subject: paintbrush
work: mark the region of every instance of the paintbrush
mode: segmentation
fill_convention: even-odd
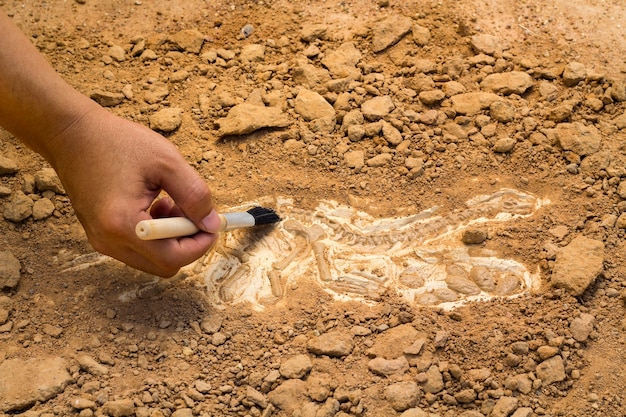
[[[184,217],[169,217],[139,221],[135,230],[138,237],[143,240],[153,240],[187,236],[197,233],[199,230],[192,221]],[[221,221],[221,226],[219,231],[228,231],[239,228],[246,228],[263,225],[277,223],[282,219],[272,209],[261,207],[255,207],[243,212],[237,212],[218,214]]]

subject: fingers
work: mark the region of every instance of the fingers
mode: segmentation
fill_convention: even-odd
[[[170,195],[186,216],[195,223],[198,228],[207,232],[214,232],[220,229],[214,227],[217,219],[217,215],[214,211],[212,196],[208,186],[192,167],[191,168],[182,157],[180,159],[182,163],[177,165],[174,169],[170,170],[167,175],[163,178],[163,189]]]

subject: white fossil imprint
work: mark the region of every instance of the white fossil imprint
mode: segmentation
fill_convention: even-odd
[[[187,268],[186,273],[197,277],[207,285],[208,294],[216,306],[248,302],[258,309],[289,296],[289,290],[303,280],[313,280],[338,299],[374,302],[387,290],[396,291],[411,303],[451,308],[471,300],[483,300],[495,297],[515,297],[539,286],[539,275],[530,271],[522,264],[514,260],[499,258],[497,252],[462,243],[460,236],[467,228],[492,222],[505,222],[517,218],[531,216],[548,201],[514,189],[502,189],[490,195],[481,195],[468,200],[464,208],[438,216],[438,206],[406,217],[376,219],[364,212],[330,201],[323,201],[313,212],[297,209],[289,199],[277,199],[275,208],[284,220],[272,227],[241,230],[223,234],[215,248],[201,259]]]

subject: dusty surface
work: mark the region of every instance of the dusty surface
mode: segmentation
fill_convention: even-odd
[[[26,360],[37,359],[53,365],[50,395],[33,394],[20,406],[0,397],[0,413],[29,415],[246,416],[376,416],[411,415],[457,416],[506,415],[625,416],[626,390],[624,228],[626,160],[625,9],[620,1],[575,0],[550,2],[520,1],[459,2],[455,1],[261,1],[257,2],[81,1],[17,2],[6,0],[0,3],[66,80],[88,96],[99,91],[120,101],[109,110],[149,126],[153,114],[167,107],[182,109],[182,124],[167,135],[210,184],[221,208],[265,198],[288,197],[302,210],[313,210],[323,200],[333,200],[383,219],[438,207],[450,214],[474,196],[511,187],[551,201],[529,217],[487,226],[487,239],[474,245],[520,263],[541,275],[541,287],[522,297],[472,303],[448,312],[412,303],[389,290],[372,303],[335,301],[307,276],[297,277],[281,300],[259,312],[243,304],[215,307],[203,281],[194,277],[140,291],[152,279],[112,262],[68,270],[71,261],[92,252],[65,196],[33,187],[35,175],[47,164],[8,134],[0,131],[0,155],[17,163],[19,169],[0,176],[5,217],[0,220],[0,252],[8,252],[20,262],[20,281],[4,288],[0,297],[0,392],[32,382]],[[421,91],[445,90],[454,81],[467,92],[486,91],[480,83],[490,74],[515,71],[530,74],[533,85],[519,93],[498,93],[515,110],[511,120],[489,105],[473,114],[461,115],[450,97],[419,95]],[[244,101],[281,107],[291,122],[290,126],[219,138],[217,120]],[[381,130],[350,139],[340,120],[377,95],[391,97],[395,108],[380,117],[402,134],[402,143],[391,143]],[[348,41],[361,53],[352,80],[341,85],[337,74],[305,86],[295,71],[306,61],[321,71],[323,59]],[[418,43],[416,31],[376,54],[371,47],[380,19],[402,15],[430,33],[430,39]],[[302,88],[320,93],[334,108],[335,126],[307,120],[293,109]],[[33,200],[50,199],[55,210],[19,221],[7,219],[8,205],[21,190]],[[204,41],[200,51],[180,50],[172,40],[185,29],[198,29]],[[569,133],[555,138],[554,129],[572,124],[600,138],[597,144],[587,135],[572,145]],[[470,40],[479,33],[497,36],[496,49],[480,55]],[[587,274],[581,287],[553,288],[558,276],[566,280],[577,268]],[[264,44],[265,52],[250,63],[238,59],[245,45]],[[564,70],[571,63],[581,63],[585,73],[576,83]],[[308,41],[301,40],[310,24],[320,24],[326,33]],[[573,256],[563,249],[584,235],[581,245]],[[148,94],[158,87],[167,87],[167,96],[154,99]],[[364,152],[355,169],[352,151]],[[601,246],[599,276],[593,269]],[[246,38],[241,31],[248,23],[254,29]]]

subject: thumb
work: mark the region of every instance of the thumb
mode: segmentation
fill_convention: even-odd
[[[181,156],[182,164],[170,170],[163,178],[163,188],[172,198],[185,215],[188,218],[201,230],[210,233],[217,233],[220,228],[220,220],[213,203],[211,191],[205,182],[192,167],[187,164]]]

